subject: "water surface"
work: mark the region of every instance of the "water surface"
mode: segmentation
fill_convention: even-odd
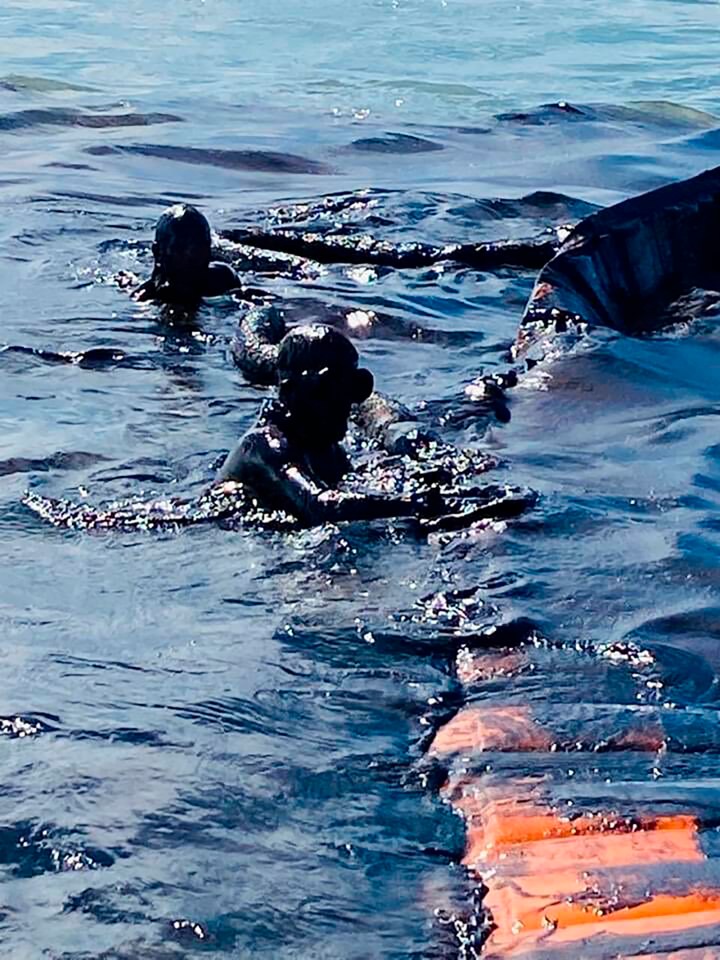
[[[238,313],[232,301],[205,304],[192,328],[169,327],[155,307],[135,304],[111,281],[117,270],[148,271],[151,226],[165,204],[192,198],[218,228],[278,222],[268,211],[307,198],[366,190],[356,205],[328,219],[383,238],[439,243],[524,235],[717,163],[717,5],[710,3],[637,0],[612,9],[579,3],[368,0],[352,4],[181,0],[176,4],[17,0],[2,8],[0,102],[0,282],[5,293],[2,342],[22,349],[1,352],[2,639],[4,759],[0,805],[1,934],[7,958],[172,957],[206,951],[236,957],[398,958],[459,954],[435,918],[437,906],[464,901],[463,823],[416,771],[431,729],[467,698],[454,670],[455,625],[437,621],[430,598],[451,588],[470,592],[459,632],[467,638],[518,617],[530,618],[559,648],[553,658],[556,703],[589,703],[592,683],[561,682],[568,652],[634,641],[664,662],[661,693],[610,669],[602,694],[618,702],[641,695],[715,711],[719,597],[718,334],[712,319],[687,333],[632,340],[607,335],[553,367],[553,381],[516,392],[510,424],[490,427],[463,398],[462,385],[503,362],[533,280],[532,273],[459,269],[384,272],[333,265],[297,278],[250,277],[285,300],[291,317],[334,317],[369,308],[394,320],[357,343],[382,388],[442,421],[447,439],[489,448],[507,462],[500,475],[542,494],[535,511],[496,535],[424,540],[385,524],[287,533],[207,527],[165,534],[89,535],[46,528],[19,503],[25,488],[98,501],[126,495],[191,494],[211,478],[213,462],[253,420],[263,393],[244,384],[226,353]],[[715,834],[717,761],[709,749],[695,765],[667,763],[664,785],[671,799],[692,774],[706,804],[705,843]],[[50,351],[99,348],[123,358],[95,364],[53,363]],[[649,765],[608,775],[652,783]],[[526,696],[547,705],[548,688],[540,683]]]

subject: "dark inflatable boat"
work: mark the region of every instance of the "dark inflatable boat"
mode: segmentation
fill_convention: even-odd
[[[518,358],[545,336],[580,325],[604,326],[629,334],[651,331],[667,323],[666,308],[693,288],[712,289],[720,288],[720,166],[687,180],[670,184],[591,215],[576,226],[555,255],[540,272],[524,312],[514,350]]]

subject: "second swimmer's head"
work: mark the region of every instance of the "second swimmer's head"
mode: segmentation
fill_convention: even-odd
[[[165,210],[157,222],[153,247],[156,268],[157,280],[171,288],[179,295],[196,293],[202,289],[211,259],[211,233],[208,221],[198,209],[189,204],[176,204]]]
[[[345,435],[351,406],[367,399],[373,390],[373,377],[369,370],[358,367],[358,353],[348,338],[338,331],[321,323],[295,327],[282,340],[278,355],[279,398],[290,414],[293,432],[310,446],[340,442]]]

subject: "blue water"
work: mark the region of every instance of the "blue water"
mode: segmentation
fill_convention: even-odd
[[[487,447],[504,459],[503,477],[538,490],[542,498],[534,513],[496,536],[423,541],[383,524],[289,534],[197,528],[177,534],[90,535],[47,528],[19,504],[26,487],[96,502],[126,495],[189,494],[203,487],[217,458],[253,420],[263,393],[244,384],[226,352],[238,313],[231,302],[203,306],[194,329],[168,327],[154,306],[133,304],[112,280],[118,269],[148,272],[151,225],[170,200],[193,199],[217,227],[267,224],[271,207],[343,191],[368,191],[344,219],[377,236],[434,242],[525,235],[718,162],[718,4],[645,0],[621,4],[431,0],[285,1],[179,0],[174,4],[12,0],[0,11],[0,279],[4,344],[53,351],[109,346],[125,352],[127,361],[93,369],[16,351],[0,352],[0,484],[3,554],[0,649],[3,677],[0,794],[0,953],[7,958],[176,957],[204,951],[233,957],[392,958],[455,956],[434,922],[437,905],[463,899],[462,824],[415,771],[429,728],[462,696],[440,627],[417,601],[452,587],[478,591],[463,628],[469,634],[516,616],[530,617],[562,648],[638,639],[677,658],[672,701],[706,699],[720,665],[720,500],[718,334],[712,319],[689,332],[639,341],[607,336],[553,366],[552,379],[517,392],[509,425],[486,427],[462,399],[462,384],[504,362],[533,274],[463,270],[371,272],[334,266],[300,278],[251,276],[284,299],[292,317],[337,317],[362,307],[423,328],[422,337],[392,335],[382,325],[358,346],[383,390],[443,416],[448,440]],[[540,189],[565,195],[554,207],[535,199],[497,209],[483,200],[529,196]],[[581,116],[537,107],[558,100],[585,107]],[[712,790],[718,776],[711,757],[698,771]]]

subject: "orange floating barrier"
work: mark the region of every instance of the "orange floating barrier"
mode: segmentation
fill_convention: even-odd
[[[618,867],[642,867],[651,864],[674,862],[701,862],[703,858],[697,842],[696,828],[678,830],[646,831],[570,836],[505,847],[498,855],[502,860],[502,875],[511,877],[542,876],[549,887],[553,871],[569,868],[583,873]],[[476,865],[466,858],[468,865]]]
[[[461,650],[457,657],[456,664],[457,677],[463,684],[470,685],[497,679],[512,677],[527,667],[530,661],[526,650],[522,649],[485,652],[478,654],[465,650]]]
[[[602,937],[657,938],[659,934],[670,934],[705,926],[720,925],[720,893],[690,893],[684,896],[661,894],[650,897],[643,903],[613,909],[591,903],[567,901],[547,904],[533,908],[523,904],[523,896],[509,888],[493,892],[489,906],[498,927],[487,942],[487,957],[521,957],[536,944],[541,943],[545,948],[558,947],[583,940]],[[592,955],[602,957],[596,942]]]
[[[566,841],[578,838],[607,837],[614,841],[621,837],[629,837],[627,844],[635,838],[645,840],[648,835],[657,836],[657,844],[670,851],[674,841],[676,855],[673,859],[699,859],[696,838],[697,827],[694,818],[682,815],[670,817],[630,819],[617,817],[583,816],[572,819],[541,813],[534,815],[524,814],[515,816],[475,819],[469,818],[467,848],[463,862],[470,866],[487,859],[489,854],[508,853],[517,847],[547,841]],[[554,855],[562,852],[559,846]]]
[[[716,947],[703,947],[693,948],[683,948],[666,952],[658,953],[626,954],[624,960],[644,960],[717,960],[720,955],[720,950]]]
[[[561,816],[548,807],[534,804],[531,798],[512,798],[512,784],[508,782],[508,800],[484,798],[481,790],[456,797],[456,806],[468,819],[468,839],[463,863],[482,877],[488,889],[482,904],[490,913],[495,928],[487,943],[487,958],[533,957],[535,947],[562,946],[590,939],[597,946],[598,938],[646,937],[720,924],[720,891],[690,891],[680,894],[647,890],[643,877],[647,868],[667,864],[670,876],[677,876],[677,865],[701,864],[705,859],[699,843],[697,819],[690,815],[627,818],[612,814]],[[614,958],[625,954],[592,951],[592,956]]]
[[[458,659],[458,678],[479,688],[484,700],[471,703],[436,732],[429,751],[449,765],[448,779],[440,794],[466,821],[466,843],[462,864],[481,882],[482,904],[492,925],[482,953],[486,960],[712,960],[720,960],[720,891],[717,862],[709,864],[702,844],[699,820],[689,811],[676,812],[678,796],[662,791],[663,773],[689,761],[666,760],[673,752],[714,757],[720,754],[720,715],[697,708],[676,709],[632,699],[632,688],[622,687],[625,702],[603,702],[603,674],[595,671],[592,702],[573,703],[571,682],[555,680],[551,658],[537,661],[549,667],[549,689],[570,701],[541,698],[542,682],[532,650],[498,649],[482,657],[472,653]],[[647,775],[659,788],[643,790],[634,805],[632,784],[642,785]],[[628,778],[618,794],[619,811],[610,800],[618,774]],[[509,703],[497,700],[505,677]],[[625,752],[623,761],[613,761],[608,754]]]
[[[551,725],[532,716],[528,707],[521,705],[485,705],[468,707],[457,714],[437,732],[430,749],[432,753],[475,753],[487,751],[510,752],[540,752],[562,750],[584,751],[625,750],[653,753],[667,746],[667,737],[659,718],[661,712],[654,708],[635,708],[624,705],[598,705],[589,705],[582,709],[567,707],[566,712],[586,729],[585,736],[582,740],[553,731]]]
[[[504,751],[547,751],[551,749],[553,741],[531,717],[529,709],[524,706],[469,708],[458,713],[447,723],[437,731],[430,748],[430,754],[461,752]]]
[[[645,867],[658,864],[701,863],[704,858],[699,845],[696,819],[688,815],[637,819],[584,815],[574,818],[558,816],[546,808],[532,808],[532,803],[489,803],[469,816],[468,844],[463,863],[483,875],[488,888],[484,903],[497,926],[488,943],[489,955],[519,956],[533,943],[566,943],[601,935],[632,935],[676,931],[720,922],[720,891],[674,895],[663,893],[643,894],[641,902],[623,902],[624,877],[635,878],[634,888]]]

